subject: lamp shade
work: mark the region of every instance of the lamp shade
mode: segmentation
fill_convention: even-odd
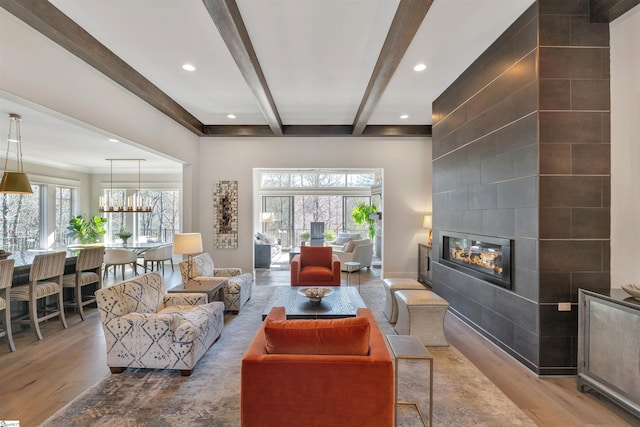
[[[32,194],[33,192],[28,178],[25,172],[5,172],[0,183],[0,193],[19,194]]]
[[[203,251],[201,233],[179,233],[174,235],[173,248],[173,253],[178,254],[191,254],[198,253]]]
[[[423,222],[423,228],[428,228],[428,229],[432,228],[432,215],[424,215]]]
[[[270,212],[264,212],[260,214],[260,221],[264,223],[269,223],[274,222],[275,218],[274,217],[274,213]]]

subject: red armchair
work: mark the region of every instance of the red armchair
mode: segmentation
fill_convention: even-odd
[[[341,277],[340,260],[337,255],[334,255],[331,247],[322,247],[302,246],[300,253],[293,258],[290,266],[291,286],[340,286]]]
[[[331,320],[286,320],[284,308],[274,307],[246,351],[241,363],[241,427],[351,427],[356,426],[379,427],[392,427],[394,423],[394,378],[393,365],[386,343],[370,309],[364,308],[359,309],[356,318]],[[335,348],[336,345],[348,350],[349,354],[320,354],[311,347]],[[365,354],[359,354],[352,341],[358,341],[366,339]],[[361,320],[368,320],[368,337],[361,333]],[[317,342],[316,335],[323,335],[322,343]],[[302,349],[306,343],[309,347],[305,353]],[[288,321],[297,324],[287,326]],[[269,333],[277,329],[275,336]],[[291,333],[287,341],[287,331]]]

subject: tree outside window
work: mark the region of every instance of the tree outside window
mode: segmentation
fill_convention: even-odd
[[[41,185],[32,185],[33,194],[8,194],[4,193],[0,195],[0,209],[2,213],[2,249],[11,252],[36,248],[40,248],[40,209]]]
[[[72,217],[72,188],[56,187],[55,192],[55,228],[54,232],[55,238],[55,247],[66,247],[69,242],[67,235],[67,227],[69,222]]]

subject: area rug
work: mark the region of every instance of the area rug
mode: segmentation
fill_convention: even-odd
[[[130,369],[119,375],[110,375],[89,389],[45,422],[44,426],[112,427],[133,426],[214,426],[227,427],[240,425],[240,360],[261,323],[261,315],[274,287],[259,286],[254,288],[253,296],[237,316],[229,315],[225,317],[225,327],[221,337],[200,360],[190,377],[181,377],[179,372],[167,370]],[[450,347],[428,348],[434,357],[434,426],[534,426],[530,419],[456,349]],[[399,398],[418,402],[424,414],[428,414],[428,364],[424,361],[403,361],[399,365]],[[382,314],[385,296],[381,281],[372,281],[361,287],[361,293],[365,302],[373,311],[383,334],[394,334],[393,330]],[[410,406],[400,406],[398,426],[408,427],[422,425],[416,410]]]

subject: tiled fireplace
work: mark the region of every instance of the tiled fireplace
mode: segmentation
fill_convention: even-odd
[[[433,253],[442,255],[433,261],[433,290],[448,301],[452,312],[538,374],[575,374],[577,365],[577,288],[598,291],[609,288],[610,148],[609,25],[590,21],[590,1],[581,0],[538,0],[517,20],[433,103]],[[497,236],[506,241],[493,240]]]
[[[442,242],[440,246],[440,263],[503,288],[512,289],[511,240],[487,236],[482,236],[446,231],[442,232]]]

